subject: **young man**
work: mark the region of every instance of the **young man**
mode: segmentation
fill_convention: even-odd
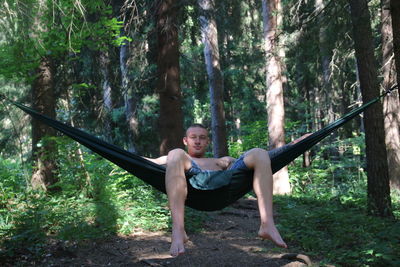
[[[187,129],[183,142],[187,149],[187,152],[181,149],[175,149],[169,152],[167,156],[160,157],[151,161],[160,164],[167,164],[166,175],[166,188],[172,220],[172,240],[170,250],[171,256],[177,256],[185,252],[184,244],[188,239],[184,226],[184,206],[187,193],[187,181],[185,176],[185,172],[191,172],[195,174],[205,170],[222,170],[240,168],[248,168],[254,170],[253,183],[254,192],[256,193],[261,222],[258,234],[261,238],[270,240],[280,247],[287,248],[286,244],[281,237],[275,225],[273,217],[272,200],[273,181],[270,160],[267,151],[257,148],[248,151],[237,160],[231,157],[213,158],[205,158],[206,149],[210,143],[207,130],[202,124],[194,124]]]

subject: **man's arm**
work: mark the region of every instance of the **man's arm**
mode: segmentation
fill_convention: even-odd
[[[144,157],[146,159],[154,163],[161,165],[166,165],[167,163],[167,156],[162,156],[160,157],[155,159]]]

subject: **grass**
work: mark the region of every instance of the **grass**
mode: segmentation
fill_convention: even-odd
[[[330,264],[337,266],[400,266],[400,195],[398,191],[392,191],[392,201],[394,218],[381,218],[367,215],[367,192],[367,178],[362,169],[362,161],[358,158],[342,158],[337,162],[316,157],[315,161],[310,169],[300,168],[300,161],[296,161],[290,168],[293,183],[298,185],[291,196],[279,196],[275,198],[279,215],[278,219],[281,233],[289,244],[293,245],[292,249],[297,249],[301,252],[319,260],[322,266]]]

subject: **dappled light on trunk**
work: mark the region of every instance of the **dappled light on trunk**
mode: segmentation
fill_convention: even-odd
[[[270,149],[278,148],[285,145],[285,137],[284,124],[285,116],[283,94],[282,60],[279,56],[280,45],[279,38],[279,30],[282,25],[278,25],[278,13],[281,12],[280,8],[280,0],[267,1],[263,0],[262,3],[262,12],[263,18],[265,54],[266,70],[266,79],[268,123],[268,129]],[[287,167],[283,167],[278,173],[274,174],[274,194],[287,194],[291,192]]]
[[[220,63],[220,59],[218,43],[218,34],[215,13],[215,5],[214,0],[197,0],[200,8],[200,24],[202,40],[204,47],[204,55],[209,85],[211,112],[211,127],[212,135],[213,153],[214,157],[222,157],[228,155],[228,151],[226,131],[226,127],[224,105],[224,89],[223,78]]]
[[[54,141],[50,139],[56,135],[54,129],[36,120],[32,120],[32,154],[35,164],[31,181],[33,188],[46,190],[57,182],[56,171],[57,169],[54,155],[57,151]],[[33,107],[40,112],[52,118],[55,118],[55,107],[54,84],[54,63],[50,57],[45,57],[41,60],[40,65],[36,70],[36,77],[32,86],[32,93]]]

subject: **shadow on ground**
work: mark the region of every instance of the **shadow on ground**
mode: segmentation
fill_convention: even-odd
[[[186,253],[176,258],[169,256],[170,237],[168,233],[139,231],[130,236],[116,236],[108,238],[102,241],[77,244],[58,243],[50,247],[42,261],[36,266],[286,266],[290,267],[305,266],[304,257],[307,261],[306,256],[296,258],[296,254],[289,254],[291,250],[277,249],[270,241],[264,241],[256,237],[258,228],[259,218],[255,199],[245,199],[238,202],[230,208],[209,214],[209,219],[203,227],[203,231],[188,234],[191,240],[186,244]]]

